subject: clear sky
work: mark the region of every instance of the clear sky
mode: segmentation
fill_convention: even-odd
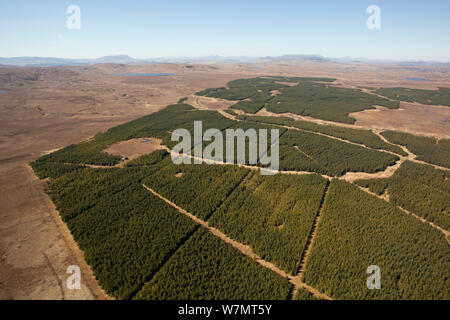
[[[446,0],[329,0],[314,1],[286,0],[162,0],[157,1],[135,0],[0,0],[0,56],[6,57],[21,56],[35,56],[77,58],[92,58],[108,55],[126,54],[136,58],[219,55],[224,56],[275,56],[287,54],[318,54],[329,57],[364,57],[376,59],[450,61],[450,1]],[[365,12],[369,5],[378,5],[381,10],[381,30],[369,30],[365,24],[369,15]],[[69,5],[78,5],[81,10],[81,30],[69,30],[65,24],[70,15],[65,12]]]

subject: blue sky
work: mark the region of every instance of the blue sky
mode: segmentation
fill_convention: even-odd
[[[375,1],[356,0],[326,1],[276,0],[164,0],[156,1],[134,0],[0,0],[0,56],[6,57],[19,56],[43,56],[71,58],[93,58],[106,55],[126,54],[138,58],[217,55],[226,56],[274,56],[286,54],[318,54],[330,57],[365,57],[377,59],[450,61],[450,0],[409,1],[401,0]],[[78,5],[81,10],[81,30],[69,30],[66,26],[67,15],[66,10],[69,5]],[[366,26],[367,15],[366,8],[373,4],[381,8],[381,30],[369,30]]]

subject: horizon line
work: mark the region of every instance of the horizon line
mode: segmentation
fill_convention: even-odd
[[[308,54],[290,53],[292,54],[272,55],[224,55],[226,56],[215,54],[187,56],[160,56],[141,58],[136,58],[127,54],[118,54],[104,55],[93,58],[94,57],[86,58],[81,58],[50,56],[29,55],[15,56],[0,56],[0,59],[53,59],[79,61],[83,60],[88,61],[98,60],[104,58],[110,58],[119,57],[128,58],[137,62],[162,59],[204,59],[213,58],[225,60],[226,59],[264,59],[290,57],[320,58],[338,61],[353,60],[356,62],[373,62],[418,63],[441,63],[445,64],[450,63],[450,60],[426,59],[406,59],[384,58],[352,57],[354,56],[335,57],[331,57],[318,54]]]

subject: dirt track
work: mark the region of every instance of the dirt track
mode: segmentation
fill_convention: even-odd
[[[158,197],[176,209],[181,213],[187,216],[195,222],[199,224],[205,228],[215,236],[219,238],[232,246],[245,255],[256,261],[264,267],[269,269],[281,276],[288,279],[294,286],[296,291],[300,288],[304,288],[311,292],[316,298],[322,299],[331,300],[331,298],[320,292],[316,289],[304,283],[297,277],[293,277],[277,267],[276,265],[265,260],[260,257],[247,245],[245,245],[232,239],[225,234],[215,228],[210,227],[208,223],[196,217],[190,213],[183,209],[179,207],[175,204],[169,200],[145,185],[143,185],[144,188],[154,195]]]

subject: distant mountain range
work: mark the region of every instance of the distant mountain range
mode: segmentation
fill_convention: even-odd
[[[28,66],[70,66],[85,65],[103,63],[116,63],[129,64],[136,63],[138,60],[135,59],[126,55],[119,55],[117,56],[108,56],[102,57],[95,59],[69,59],[49,57],[24,57],[0,58],[0,65]]]
[[[217,55],[200,57],[165,57],[146,59],[136,59],[126,55],[115,55],[113,56],[106,56],[94,59],[69,59],[49,57],[20,57],[4,58],[0,57],[0,65],[13,66],[37,66],[41,67],[50,66],[76,66],[107,63],[122,64],[144,64],[167,63],[261,63],[274,63],[305,62],[309,61],[318,63],[329,62],[354,63],[378,63],[393,64],[405,66],[435,65],[444,66],[450,66],[450,62],[445,63],[441,62],[414,61],[373,60],[365,58],[329,58],[318,55],[285,55],[274,57],[268,56],[264,57],[248,56],[222,57]]]

